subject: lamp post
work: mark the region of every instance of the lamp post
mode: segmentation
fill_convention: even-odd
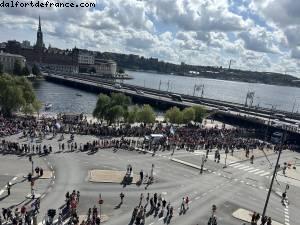
[[[286,129],[285,132],[282,136],[281,143],[281,145],[279,151],[277,160],[274,170],[272,178],[268,192],[264,207],[262,215],[261,219],[262,218],[264,218],[266,213],[267,208],[269,200],[273,185],[275,177],[276,177],[277,170],[281,154],[286,137]]]
[[[227,168],[227,158],[229,151],[227,148],[225,151],[225,164],[223,168]]]

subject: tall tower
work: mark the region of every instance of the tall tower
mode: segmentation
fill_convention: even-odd
[[[37,34],[36,48],[40,50],[42,50],[44,47],[43,38],[43,34],[41,29],[41,25],[40,16],[39,17],[39,24]]]

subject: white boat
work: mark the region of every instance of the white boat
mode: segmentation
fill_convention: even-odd
[[[51,103],[47,103],[46,105],[45,103],[45,110],[48,110],[52,108],[52,104]]]

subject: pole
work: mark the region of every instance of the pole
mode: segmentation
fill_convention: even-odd
[[[193,96],[195,96],[196,84],[194,85]]]
[[[291,113],[295,112],[294,111],[294,110],[296,103],[296,97],[295,99]]]
[[[159,86],[159,92],[161,88],[161,81],[160,79]]]
[[[280,150],[279,151],[277,160],[274,170],[270,186],[268,192],[266,200],[263,211],[261,219],[262,218],[264,218],[266,213],[267,208],[270,196],[272,190],[273,184],[277,171],[277,169],[280,158],[283,147],[283,144],[285,140],[286,134],[286,129],[285,132],[283,135],[281,142]]]
[[[169,90],[170,80],[168,80],[168,84],[167,93]]]
[[[225,160],[225,164],[223,168],[227,168],[227,158],[228,152],[226,150],[225,154],[226,152]]]

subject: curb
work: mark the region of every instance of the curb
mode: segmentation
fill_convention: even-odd
[[[196,169],[200,170],[201,168],[202,167],[191,163],[189,163],[185,161],[174,158],[171,158],[171,162],[172,161],[185,165],[193,168]],[[203,168],[203,171],[207,171],[208,170],[207,168]]]

